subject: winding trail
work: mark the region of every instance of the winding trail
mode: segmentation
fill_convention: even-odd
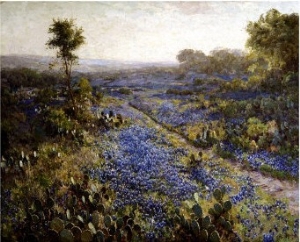
[[[237,173],[249,176],[253,181],[253,183],[263,190],[266,193],[277,199],[288,199],[288,207],[292,215],[299,215],[299,183],[295,181],[282,181],[271,177],[267,177],[256,171],[248,171],[242,168],[242,165],[238,162],[233,160],[223,159],[227,162],[231,164],[231,165]],[[158,122],[146,113],[129,104],[128,100],[122,99],[124,102],[124,107],[133,109],[142,114],[146,118],[145,122],[150,123],[154,122],[154,127],[157,129],[162,129],[178,139],[180,143],[183,143],[185,147],[189,150],[194,153],[198,153],[200,149],[196,147],[184,137],[176,132],[173,131]],[[210,151],[212,156],[216,157],[216,154],[213,154],[211,150]]]

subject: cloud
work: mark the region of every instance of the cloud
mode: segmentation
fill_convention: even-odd
[[[177,10],[183,14],[187,15],[202,14],[211,14],[215,12],[215,10],[213,6],[210,2],[170,2],[169,4],[174,7],[178,9]]]
[[[264,13],[272,7],[278,8],[280,12],[298,12],[298,5],[295,1],[286,3],[280,2],[200,2],[141,2],[100,2],[4,2],[1,6],[1,54],[24,54],[55,55],[54,51],[46,50],[45,44],[49,37],[48,30],[53,18],[76,18],[75,24],[83,27],[87,44],[81,47],[77,54],[82,58],[96,58],[151,61],[166,60],[175,60],[177,54],[181,49],[189,48],[201,50],[207,53],[218,46],[233,48],[243,48],[247,36],[245,29],[248,21],[255,21]]]

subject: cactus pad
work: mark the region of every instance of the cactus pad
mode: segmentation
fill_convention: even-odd
[[[199,236],[200,232],[200,228],[199,224],[196,220],[192,220],[191,223],[191,228],[193,232],[193,233],[195,236]]]
[[[213,231],[210,235],[209,237],[209,241],[214,242],[219,242],[220,241],[220,237],[217,231]]]
[[[64,228],[64,224],[62,220],[60,218],[56,217],[51,221],[50,227],[57,232],[61,232]]]
[[[63,242],[72,242],[74,241],[74,237],[71,231],[67,229],[63,229],[60,233],[60,241]]]
[[[223,196],[223,195],[220,189],[219,190],[218,188],[214,190],[213,195],[216,200],[220,202],[222,200]]]
[[[232,207],[232,205],[231,201],[227,200],[229,201],[224,202],[223,207],[225,212],[229,211]]]
[[[203,213],[202,210],[201,206],[199,204],[195,204],[192,208],[193,211],[195,215],[199,218],[201,218]]]
[[[206,217],[202,219],[202,226],[206,229],[208,229],[209,225],[211,224],[211,220],[209,216],[206,216]]]
[[[215,203],[214,206],[214,210],[216,211],[216,215],[219,216],[222,214],[223,210],[223,208],[221,204],[219,203]]]
[[[206,242],[208,239],[208,233],[206,229],[201,229],[200,234],[199,238],[200,236],[200,240],[198,241],[200,241],[203,242],[201,241]]]
[[[108,228],[109,228],[111,224],[112,220],[110,216],[108,215],[107,214],[104,218],[104,223],[107,229]]]
[[[81,237],[81,241],[84,242],[91,242],[93,240],[93,236],[91,231],[90,230],[86,230],[82,232]]]

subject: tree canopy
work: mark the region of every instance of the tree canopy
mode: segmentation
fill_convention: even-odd
[[[281,14],[277,9],[270,9],[265,15],[261,15],[258,21],[254,22],[249,22],[246,30],[250,36],[246,44],[247,47],[258,56],[260,56],[267,60],[270,69],[284,71],[284,72],[291,71],[296,72],[298,71],[299,57],[299,17],[297,13],[287,14]]]
[[[196,71],[204,73],[211,74],[215,72],[220,74],[224,74],[228,75],[232,74],[236,74],[243,75],[247,70],[248,64],[246,54],[239,50],[229,49],[216,49],[211,51],[209,55],[206,55],[200,50],[185,49],[178,52],[177,59],[180,63],[181,68],[185,71],[189,70]]]

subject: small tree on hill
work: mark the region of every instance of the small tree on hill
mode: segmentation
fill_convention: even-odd
[[[76,116],[76,110],[77,110],[75,101],[74,94],[71,84],[71,77],[72,69],[73,65],[77,63],[78,57],[74,53],[79,47],[85,43],[85,37],[82,35],[83,31],[82,27],[78,28],[74,23],[74,19],[53,19],[53,23],[49,27],[48,33],[53,34],[53,37],[49,39],[46,45],[51,49],[57,49],[57,58],[60,60],[64,70],[66,84],[68,91],[70,100],[71,99],[75,114]]]

